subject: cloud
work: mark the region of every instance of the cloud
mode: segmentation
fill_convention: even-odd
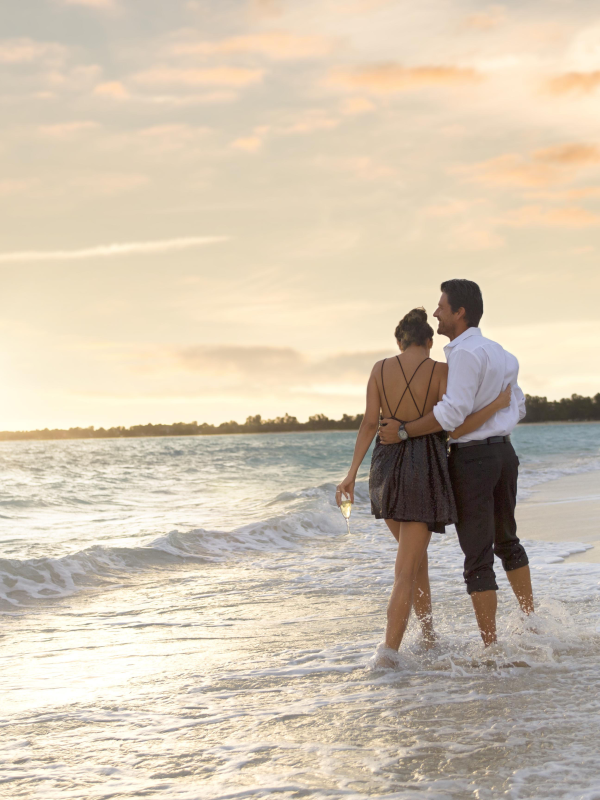
[[[551,165],[541,162],[534,163],[517,154],[506,154],[466,167],[455,168],[451,171],[457,174],[462,174],[469,180],[489,186],[508,186],[527,187],[544,186],[556,180],[556,172]]]
[[[586,72],[570,72],[555,76],[547,82],[547,87],[550,93],[555,95],[574,94],[584,95],[593,93],[600,85],[600,70]]]
[[[206,376],[234,378],[244,385],[278,384],[289,390],[302,384],[304,391],[318,391],[324,380],[329,384],[337,382],[353,383],[361,394],[365,389],[367,380],[373,366],[384,354],[378,351],[332,354],[316,360],[291,347],[211,345],[200,345],[191,347],[174,349],[171,354],[174,364],[188,371],[200,373]]]
[[[231,147],[248,152],[253,153],[257,151],[262,145],[262,139],[256,135],[244,138],[238,138],[231,143]]]
[[[346,98],[341,105],[340,112],[345,115],[358,115],[370,112],[375,110],[375,105],[367,98],[359,96]]]
[[[300,116],[291,123],[277,127],[276,132],[282,135],[287,135],[311,133],[315,131],[332,129],[336,127],[340,124],[340,120],[332,117],[324,111],[319,109],[307,110]]]
[[[87,131],[93,130],[99,127],[98,123],[91,121],[74,121],[72,122],[41,126],[38,130],[40,134],[45,137],[60,140],[71,140],[81,133]]]
[[[582,188],[562,190],[531,191],[526,193],[527,199],[536,199],[556,202],[557,201],[561,202],[586,199],[591,198],[600,198],[600,186],[587,186]]]
[[[560,165],[584,165],[598,163],[600,162],[600,148],[596,145],[577,143],[571,143],[567,144],[554,146],[538,150],[533,153],[533,158],[540,161],[552,163]]]
[[[22,180],[16,179],[0,180],[0,196],[13,196],[19,194],[27,194],[35,185],[35,181],[28,179]]]
[[[477,83],[483,79],[482,74],[474,69],[440,65],[425,66],[408,68],[394,63],[383,64],[363,67],[354,70],[338,69],[331,72],[328,79],[328,83],[350,90],[362,89],[378,93],[387,93],[412,90],[434,86],[456,86]]]
[[[154,241],[119,243],[103,245],[75,250],[51,251],[21,251],[0,253],[0,263],[15,263],[49,261],[72,261],[96,258],[106,258],[138,254],[152,254],[184,250],[209,244],[227,241],[228,237],[214,236],[212,237],[192,237]]]
[[[63,62],[66,56],[66,48],[59,44],[50,42],[42,42],[27,38],[18,38],[0,41],[0,64],[29,64],[37,62]]]
[[[600,214],[596,214],[582,207],[575,206],[545,209],[539,206],[524,206],[508,214],[502,219],[502,224],[513,227],[562,227],[579,229],[580,228],[600,226]]]
[[[241,87],[262,81],[265,73],[263,69],[254,69],[224,66],[204,69],[185,69],[166,67],[158,67],[135,74],[134,80],[139,84],[154,86],[222,86]]]
[[[505,21],[505,10],[503,6],[492,6],[486,11],[473,14],[467,17],[465,21],[465,27],[481,31],[486,31],[498,27],[501,23]]]
[[[103,10],[111,10],[115,8],[116,4],[115,0],[59,0],[63,5],[84,6],[82,7],[97,8]]]
[[[93,91],[94,94],[102,97],[107,97],[119,100],[129,99],[130,95],[125,86],[120,81],[113,81],[109,82],[105,82],[97,85]]]
[[[333,40],[320,36],[303,36],[281,31],[272,31],[263,33],[238,36],[216,41],[187,42],[173,45],[170,50],[173,55],[195,55],[208,56],[222,54],[255,54],[276,60],[295,60],[322,57],[330,53],[333,47]]]
[[[511,153],[502,155],[470,166],[454,168],[452,172],[465,175],[469,180],[489,186],[539,187],[570,180],[576,172],[585,167],[600,163],[600,147],[594,144],[580,143],[569,143],[536,150],[529,157]]]

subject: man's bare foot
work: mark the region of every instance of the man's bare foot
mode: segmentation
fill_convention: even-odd
[[[423,648],[428,651],[434,648],[438,645],[439,641],[437,636],[434,631],[433,631],[423,634],[422,641]]]

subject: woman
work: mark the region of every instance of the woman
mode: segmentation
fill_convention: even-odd
[[[445,433],[437,433],[382,446],[378,436],[372,457],[369,485],[372,512],[378,520],[383,518],[398,543],[394,586],[388,603],[385,648],[398,652],[413,605],[421,626],[425,647],[431,647],[436,639],[433,627],[427,553],[432,531],[444,534],[446,525],[456,522],[456,511],[447,465],[447,442]],[[378,429],[380,418],[390,417],[406,423],[429,413],[446,391],[448,364],[431,360],[430,353],[433,342],[433,332],[424,309],[418,308],[408,312],[394,331],[401,355],[376,362],[368,382],[366,411],[358,433],[352,464],[347,476],[337,487],[336,498],[338,505],[345,494],[353,501],[356,475]],[[501,409],[510,405],[510,385],[494,402],[469,416],[461,426],[450,434],[453,439],[474,431]],[[377,664],[392,666],[391,654],[381,653]]]

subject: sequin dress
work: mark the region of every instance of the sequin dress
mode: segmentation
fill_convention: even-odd
[[[370,468],[369,487],[372,514],[378,519],[393,519],[397,521],[415,521],[427,524],[429,531],[445,534],[445,526],[457,522],[457,513],[447,463],[447,439],[445,433],[441,432],[413,438],[384,446],[377,435]],[[421,419],[424,413],[435,366],[434,361],[425,402],[421,411],[414,399],[410,385],[420,365],[408,382],[405,375],[406,387],[392,418],[397,419],[395,415],[407,391],[409,391]],[[385,395],[382,361],[382,387]],[[402,363],[398,360],[403,373]]]

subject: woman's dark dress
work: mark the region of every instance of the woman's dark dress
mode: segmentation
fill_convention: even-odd
[[[413,521],[426,523],[430,532],[445,533],[445,526],[457,522],[457,513],[448,470],[446,433],[435,433],[424,436],[412,438],[389,445],[382,445],[378,435],[372,457],[369,482],[371,509],[377,519],[393,519],[397,521]],[[407,385],[392,418],[397,419],[395,415],[407,390],[411,395],[421,419],[424,413],[435,366],[434,362],[423,408],[420,412],[409,385],[420,366],[409,381],[405,380]],[[385,392],[382,361],[382,387],[387,406],[391,410]],[[397,358],[403,373],[402,363]]]

